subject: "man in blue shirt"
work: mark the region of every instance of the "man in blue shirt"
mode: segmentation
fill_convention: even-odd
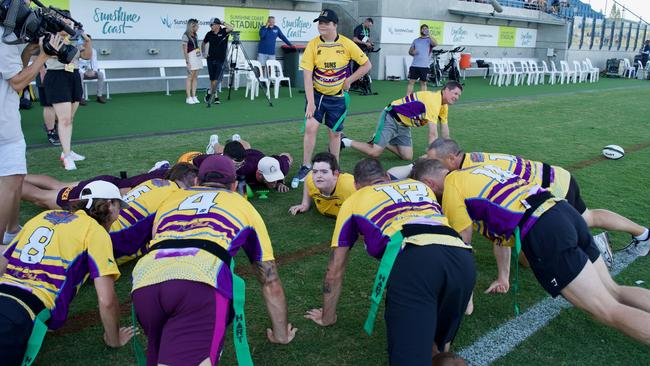
[[[431,61],[431,52],[437,45],[436,41],[429,33],[429,27],[424,23],[420,28],[420,37],[414,40],[409,50],[409,55],[413,56],[413,61],[409,69],[408,78],[407,95],[412,94],[414,85],[417,80],[420,80],[421,91],[427,91],[427,77]]]
[[[278,36],[283,42],[289,46],[292,46],[291,42],[287,39],[278,26],[275,26],[275,17],[269,15],[266,25],[260,29],[259,33],[260,39],[258,46],[258,61],[264,66],[267,60],[276,60],[275,49],[275,44]]]

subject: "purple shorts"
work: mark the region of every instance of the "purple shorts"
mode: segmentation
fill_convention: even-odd
[[[137,289],[132,294],[136,314],[139,322],[148,338],[147,355],[147,365],[165,364],[170,365],[197,365],[209,357],[211,365],[218,365],[220,354],[222,349],[230,313],[230,300],[219,293],[214,287],[198,282],[186,280],[171,280]]]

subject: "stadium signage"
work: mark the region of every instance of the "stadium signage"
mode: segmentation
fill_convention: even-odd
[[[241,41],[259,41],[259,28],[265,24],[268,16],[276,16],[276,22],[288,39],[294,42],[308,41],[319,34],[312,20],[318,16],[318,12],[308,12],[245,8],[190,5],[178,5],[138,2],[122,2],[95,0],[69,0],[69,8],[75,18],[83,24],[86,31],[96,39],[135,40],[179,40],[186,27],[188,18],[196,18],[199,22],[199,34],[200,40],[209,30],[210,19],[214,16],[234,25],[236,30],[241,32]]]
[[[380,43],[395,44],[410,44],[419,34],[419,25],[428,24],[431,33],[440,45],[447,46],[458,45],[469,46],[514,47],[534,48],[536,44],[537,30],[525,28],[507,27],[474,24],[398,18],[382,18],[381,36]],[[396,30],[409,30],[397,32]]]

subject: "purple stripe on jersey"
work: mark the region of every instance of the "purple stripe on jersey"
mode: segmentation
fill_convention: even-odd
[[[137,220],[129,214],[131,213],[125,209],[124,209],[120,211],[119,217],[123,219],[128,222],[129,225],[133,225],[137,223]]]
[[[230,244],[229,253],[233,258],[236,255],[240,247],[244,250],[250,262],[261,261],[263,256],[263,251],[256,231],[251,227],[247,227],[239,232],[235,238]]]
[[[172,257],[190,256],[194,256],[202,249],[196,248],[180,248],[178,249],[161,249],[156,251],[155,255],[155,259],[167,258]]]
[[[533,169],[532,165],[530,161],[526,161],[525,164],[525,170],[523,176],[522,174],[522,179],[526,180],[527,181],[529,180]]]
[[[371,221],[376,223],[377,226],[382,227],[387,220],[394,217],[398,213],[402,213],[408,210],[418,210],[431,209],[435,211],[441,212],[441,208],[437,203],[429,202],[403,202],[399,203],[395,203],[385,207],[380,211],[376,214],[369,218]],[[387,214],[390,216],[389,218]]]
[[[520,157],[516,157],[515,169],[513,170],[513,174],[518,175],[516,176],[521,176],[521,174],[523,167],[524,162],[523,161]]]
[[[314,75],[321,78],[336,78],[347,77],[348,75],[348,69],[349,68],[345,67],[338,70],[332,72],[329,70],[324,71],[326,70],[315,69],[314,71]]]
[[[520,182],[521,178],[518,176],[506,180],[504,183],[497,183],[491,188],[489,193],[487,194],[485,198],[490,200],[494,197],[503,189]]]
[[[502,235],[508,238],[512,235],[514,229],[522,218],[523,213],[516,213],[506,209],[494,203],[484,199],[465,199],[468,214],[472,220],[483,221],[488,231],[498,235]]]
[[[135,254],[140,250],[146,251],[146,245],[151,239],[151,234],[155,215],[151,214],[143,220],[136,223],[119,231],[110,233],[113,249],[113,253],[116,260],[122,257],[129,256]]]
[[[359,216],[355,217],[358,230],[364,237],[364,241],[367,253],[374,258],[381,259],[389,241],[389,237],[383,234],[381,228],[364,218]]]
[[[25,263],[16,258],[8,258],[8,264],[18,268],[23,268],[31,271],[35,270],[39,271],[43,271],[55,275],[65,276],[66,272],[64,267],[55,265],[48,265],[40,263]]]
[[[358,238],[358,233],[356,223],[357,217],[354,215],[344,222],[340,231],[338,239],[337,237],[336,239],[339,247],[352,247]],[[359,220],[366,220],[362,217],[359,217]]]
[[[135,220],[139,221],[145,218],[145,216],[139,212],[137,210],[135,207],[128,207],[122,210],[130,214]]]
[[[203,220],[196,223],[193,222],[186,225],[170,225],[163,228],[158,227],[157,233],[172,231],[179,232],[185,232],[190,231],[196,229],[202,229],[211,228],[213,232],[220,233],[226,235],[226,239],[229,241],[233,239],[235,235],[233,231],[225,228],[217,223],[209,221]]]
[[[85,279],[87,274],[89,274],[89,264],[91,261],[87,252],[85,252],[76,258],[68,268],[65,281],[54,302],[54,307],[51,311],[51,317],[48,324],[48,327],[53,330],[60,328],[64,324],[67,317],[69,305],[77,293],[78,289]],[[94,272],[97,276],[97,269],[93,262]]]
[[[417,117],[421,115],[426,113],[426,107],[423,102],[417,101],[409,102],[400,105],[396,105],[392,106],[392,110],[406,117],[411,118]]]
[[[520,180],[517,184],[514,184],[509,187],[499,195],[497,197],[491,198],[491,201],[495,203],[495,204],[499,204],[503,203],[508,196],[513,192],[518,189],[528,184],[527,182],[523,181]]]
[[[555,168],[551,166],[550,171],[549,184],[553,184],[555,181]]]
[[[232,275],[229,267],[224,264],[223,263],[217,276],[216,283],[216,287],[218,292],[228,299],[232,299],[233,297]]]
[[[209,212],[204,214],[198,214],[184,215],[180,214],[172,215],[166,217],[158,223],[157,227],[157,231],[160,231],[160,228],[164,227],[169,224],[171,224],[174,226],[178,226],[178,224],[173,225],[175,221],[185,222],[189,223],[193,221],[201,221],[204,219],[212,219],[222,223],[224,227],[231,229],[234,233],[238,232],[240,228],[234,224],[226,217],[217,213],[213,212]]]

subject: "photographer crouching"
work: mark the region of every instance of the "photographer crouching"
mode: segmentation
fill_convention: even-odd
[[[27,172],[26,163],[26,145],[21,126],[21,116],[19,112],[19,95],[35,77],[52,53],[57,53],[62,43],[61,37],[57,35],[48,38],[45,48],[43,44],[43,37],[34,33],[32,41],[38,42],[41,53],[29,66],[24,67],[21,56],[26,40],[23,32],[31,30],[16,21],[21,16],[26,17],[25,12],[33,14],[27,5],[30,1],[19,0],[5,1],[0,2],[0,31],[2,38],[0,45],[0,158],[0,225],[0,230],[3,234],[3,245],[9,244],[17,234],[20,229],[19,222],[19,208],[22,184],[24,176]]]

